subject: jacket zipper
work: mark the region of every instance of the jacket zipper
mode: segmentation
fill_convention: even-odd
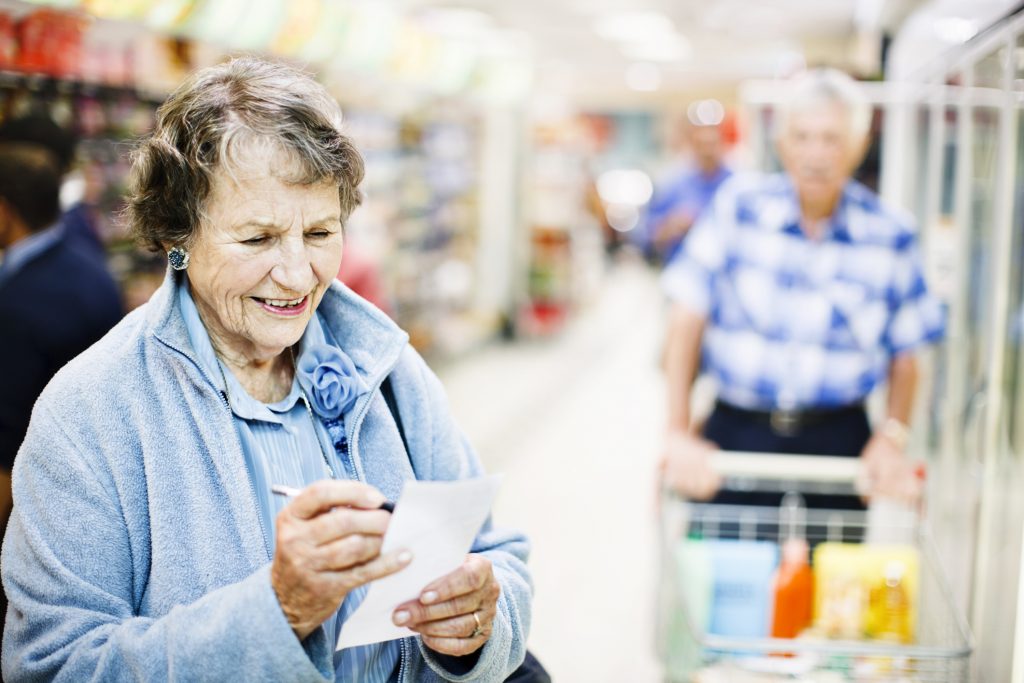
[[[353,423],[353,436],[349,451],[349,457],[352,461],[352,470],[358,480],[365,483],[365,477],[361,469],[355,466],[355,456],[358,446],[358,431],[369,410],[372,399],[367,401]],[[407,659],[407,639],[403,638],[400,642],[399,674],[398,679],[400,683],[404,681]],[[217,387],[196,360],[190,354],[160,340],[167,346],[182,355],[194,364],[201,374],[212,386]],[[261,520],[258,525],[264,542],[264,548],[269,560],[273,559],[266,534]],[[215,389],[220,401],[226,410],[230,419],[232,413],[229,402],[223,392]],[[258,512],[259,505],[254,486],[250,477],[245,477],[248,481],[252,501]],[[367,393],[371,395],[380,388],[382,382],[377,384]],[[244,461],[244,453],[241,453],[241,445],[237,444],[239,453]],[[384,376],[390,373],[393,368],[393,365]],[[319,440],[319,434],[315,434]]]
[[[369,390],[368,394],[371,398],[366,401],[360,412],[356,415],[352,425],[352,436],[349,446],[349,457],[352,462],[352,468],[358,480],[365,483],[365,477],[361,467],[356,467],[356,462],[362,460],[358,456],[358,436],[363,421],[368,413],[374,393],[379,391],[384,379],[392,372],[397,362],[396,358],[396,363],[389,367],[387,372],[383,374],[381,381],[377,383]],[[408,656],[408,649],[407,638],[401,638],[400,643],[399,674],[398,679],[399,683],[404,683],[405,674]]]
[[[233,420],[231,408],[226,396],[222,391],[216,389],[216,385],[198,362],[188,353],[161,340],[164,345],[180,354],[193,363],[203,377],[214,389],[226,411],[229,419]],[[268,539],[259,514],[259,502],[251,477],[245,476],[248,483],[252,501],[257,512],[258,525],[263,542],[265,554],[268,560],[273,560],[273,555],[270,549]],[[245,457],[236,433],[236,454],[244,464]]]
[[[404,683],[407,655],[407,649],[408,645],[406,637],[400,640],[400,651],[399,674],[398,679],[399,683]]]
[[[357,461],[361,463],[361,458],[358,457],[359,437],[360,428],[370,408],[373,394],[379,391],[384,379],[394,370],[393,364],[382,377],[380,381],[373,386],[367,393],[371,398],[367,400],[360,411],[356,416],[352,424],[352,437],[350,441],[349,455],[352,460],[353,469],[357,471],[357,476],[359,480],[365,482],[365,477],[361,467],[356,466]]]

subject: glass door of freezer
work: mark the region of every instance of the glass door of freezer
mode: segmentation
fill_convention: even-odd
[[[1012,484],[1019,499],[1021,489],[1021,472],[1024,467],[1024,33],[1016,37],[1012,61],[1013,71],[1013,121],[1016,131],[1014,149],[1012,195],[1012,238],[1009,284],[1010,293],[1005,365],[1003,379],[1006,400],[1003,416],[1005,426],[1007,457],[1012,463],[1015,479]],[[1013,637],[1017,644],[1013,652],[1012,680],[1018,683],[1024,680],[1024,595],[1021,591],[1024,581],[1024,523],[1009,531],[1018,547],[1016,574],[1017,601]]]
[[[1014,337],[1012,314],[1022,306],[1019,278],[1022,245],[1020,227],[1013,224],[1014,196],[1019,185],[1019,110],[1010,89],[1011,60],[1017,47],[1005,38],[974,65],[974,85],[971,108],[972,128],[969,236],[970,281],[968,285],[967,372],[969,390],[984,395],[985,409],[976,412],[967,432],[978,437],[970,443],[982,471],[971,620],[978,645],[975,661],[979,681],[1009,681],[1012,663],[1024,506],[1020,454],[1013,448],[1009,437],[1017,378],[1013,370],[1019,363],[1019,340]]]
[[[929,464],[928,520],[951,581],[956,603],[964,611],[970,602],[974,558],[973,541],[980,490],[980,477],[967,441],[978,441],[966,426],[976,423],[976,415],[982,408],[982,397],[970,388],[981,381],[968,364],[968,350],[979,342],[969,334],[972,324],[967,312],[970,296],[980,297],[973,282],[982,276],[972,270],[972,259],[965,258],[972,236],[967,229],[971,164],[969,149],[972,123],[960,72],[942,76],[934,85],[931,128],[937,140],[929,142],[929,165],[916,173],[919,181],[931,174],[926,210],[917,216],[923,227],[922,241],[926,249],[940,248],[930,253],[929,285],[948,302],[947,335],[930,356],[932,363],[927,367],[932,392],[918,396],[918,401],[932,401],[923,429]],[[975,236],[973,250],[980,255],[985,254],[984,242]],[[937,274],[933,267],[936,261],[946,261],[947,272]]]

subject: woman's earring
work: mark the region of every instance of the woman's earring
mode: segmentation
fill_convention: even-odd
[[[168,251],[168,260],[170,265],[173,269],[178,271],[185,270],[189,264],[190,256],[187,250],[181,247],[177,246]]]

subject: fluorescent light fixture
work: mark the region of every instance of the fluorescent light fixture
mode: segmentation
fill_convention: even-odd
[[[645,62],[639,62],[630,65],[626,71],[625,78],[627,86],[633,90],[643,92],[652,92],[659,89],[662,81],[661,70],[657,65]]]
[[[706,99],[694,102],[689,105],[687,112],[688,119],[694,126],[708,126],[720,124],[724,118],[724,108],[719,101],[712,99]]]
[[[594,31],[601,37],[614,42],[638,42],[652,40],[660,36],[674,36],[676,31],[672,21],[665,15],[655,12],[622,12],[602,15],[594,24]]]
[[[933,29],[936,35],[945,42],[956,44],[967,42],[978,32],[978,26],[976,22],[970,19],[954,16],[948,16],[935,19],[933,23]]]
[[[712,99],[708,99],[699,103],[696,109],[696,113],[698,121],[705,125],[719,125],[724,119],[725,109],[719,101]]]
[[[424,27],[440,35],[466,37],[483,37],[494,24],[493,17],[479,10],[468,8],[446,7],[429,7],[417,13],[418,18]]]
[[[474,41],[475,47],[483,54],[496,56],[526,58],[533,54],[533,40],[528,33],[524,31],[505,29],[492,29],[479,36],[479,40]]]
[[[692,49],[688,41],[681,36],[674,36],[670,38],[651,41],[641,41],[624,44],[620,46],[621,51],[628,59],[645,62],[658,62],[663,63],[682,62],[688,60],[692,55]]]

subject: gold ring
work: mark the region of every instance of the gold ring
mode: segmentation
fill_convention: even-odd
[[[479,616],[475,610],[472,614],[475,621],[476,625],[468,638],[472,639],[476,638],[482,634],[482,625],[480,621]]]

